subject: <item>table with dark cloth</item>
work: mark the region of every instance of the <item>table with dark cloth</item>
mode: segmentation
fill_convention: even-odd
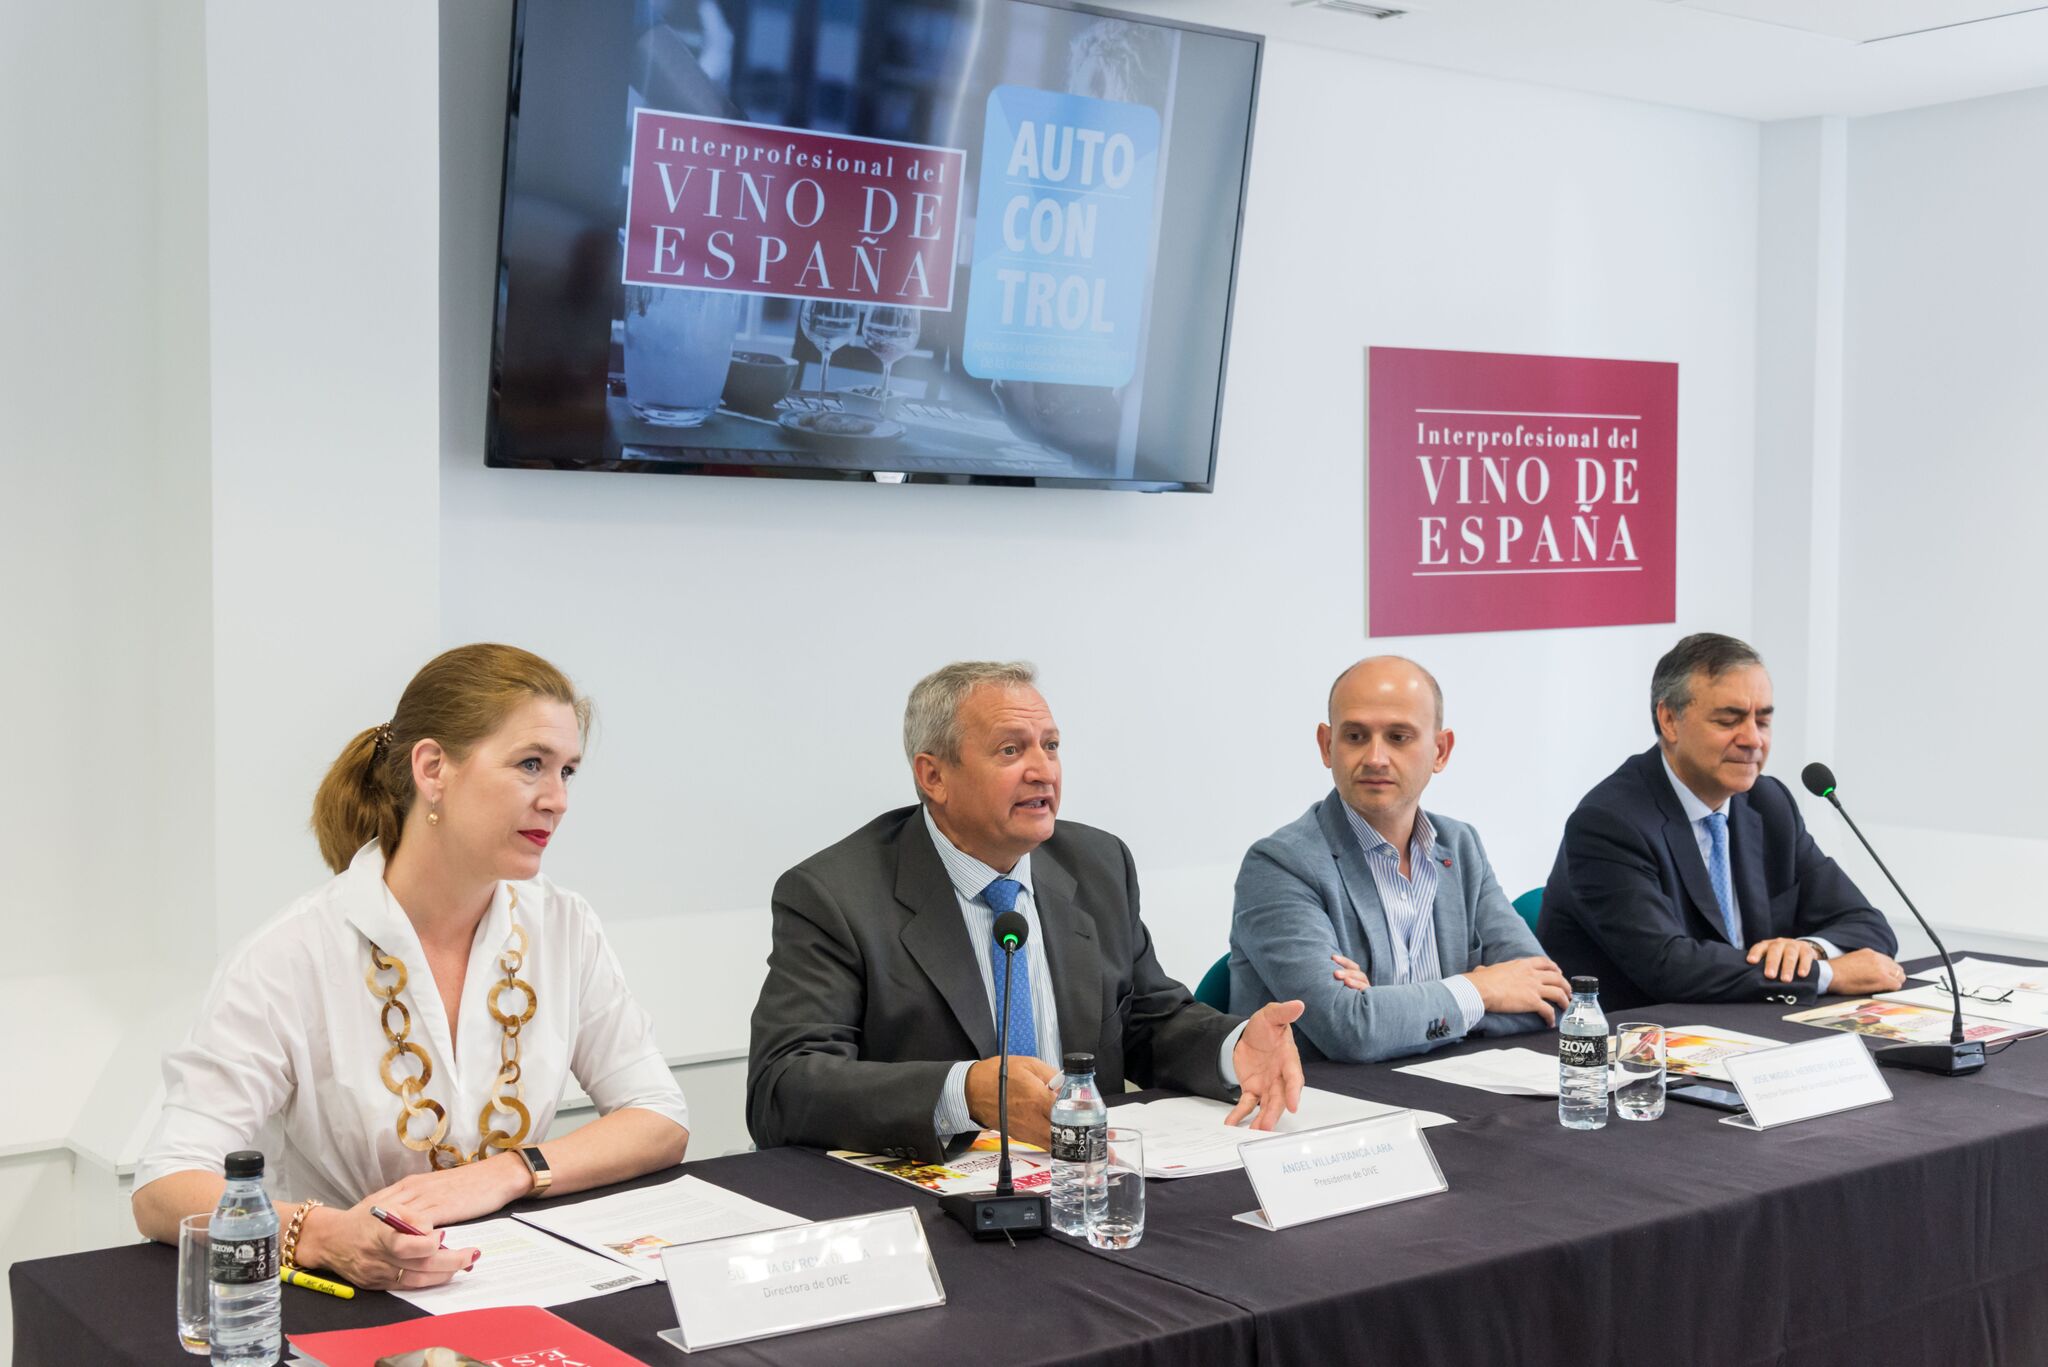
[[[1257,1203],[1243,1172],[1149,1184],[1147,1234],[1137,1250],[1089,1253],[1228,1300],[1256,1315],[1258,1361],[1429,1364],[1787,1364],[2048,1364],[2048,1039],[2014,1042],[1971,1078],[1884,1069],[1894,1102],[1755,1133],[1720,1123],[1725,1112],[1671,1101],[1662,1119],[1575,1132],[1559,1126],[1554,1099],[1499,1096],[1392,1071],[1392,1065],[1310,1065],[1313,1086],[1449,1114],[1458,1124],[1425,1131],[1450,1187],[1445,1193],[1274,1233],[1231,1220]],[[1675,1005],[1628,1011],[1627,1019],[1724,1027],[1791,1043],[1824,1036],[1783,1019],[1784,1006]],[[1482,1039],[1458,1052],[1516,1043]]]
[[[1758,1133],[1721,1125],[1722,1112],[1672,1102],[1661,1120],[1580,1133],[1558,1126],[1553,1099],[1503,1097],[1398,1073],[1389,1065],[1310,1065],[1313,1086],[1450,1114],[1458,1124],[1425,1132],[1450,1185],[1446,1193],[1273,1233],[1233,1221],[1256,1202],[1242,1172],[1149,1183],[1147,1234],[1138,1249],[1110,1253],[1067,1238],[976,1245],[923,1193],[807,1151],[781,1150],[689,1163],[689,1172],[811,1219],[913,1205],[921,1210],[949,1299],[945,1307],[697,1355],[715,1363],[1030,1362],[1521,1364],[1818,1365],[2048,1363],[2048,1040],[2018,1042],[1969,1079],[1885,1070],[1895,1102]],[[15,1367],[187,1362],[171,1330],[175,1252],[140,1244],[14,1266]],[[675,1322],[665,1289],[650,1286],[560,1307],[557,1313],[653,1364],[675,1353],[654,1335]],[[289,1332],[368,1325],[408,1317],[413,1307],[378,1293],[348,1303],[287,1287]],[[1823,1036],[1782,1020],[1783,1006],[1693,1006],[1632,1010],[1629,1018],[1723,1027],[1793,1042]],[[1554,1048],[1554,1035],[1461,1046]]]
[[[666,1287],[651,1284],[552,1308],[554,1313],[650,1364],[685,1363],[836,1367],[888,1362],[898,1367],[962,1360],[983,1364],[1089,1363],[1176,1367],[1180,1364],[1235,1364],[1252,1360],[1251,1316],[1242,1309],[1132,1269],[1103,1266],[1050,1238],[977,1245],[962,1227],[940,1213],[936,1199],[914,1188],[807,1150],[780,1149],[686,1163],[684,1172],[810,1219],[831,1219],[911,1205],[918,1207],[947,1298],[945,1306],[686,1355],[656,1336],[677,1323]],[[9,1271],[14,1310],[14,1367],[117,1367],[128,1363],[184,1367],[199,1361],[179,1348],[174,1325],[176,1250],[152,1243],[19,1263]],[[352,1301],[289,1286],[283,1289],[286,1334],[365,1327],[419,1316],[422,1311],[386,1293],[362,1292]],[[668,1171],[605,1190],[616,1191],[670,1180],[678,1174]]]

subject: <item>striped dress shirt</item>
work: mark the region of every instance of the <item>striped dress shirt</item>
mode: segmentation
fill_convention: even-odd
[[[1409,850],[1411,875],[1401,876],[1399,850],[1346,803],[1343,810],[1374,880],[1385,917],[1394,962],[1385,981],[1396,984],[1443,980],[1464,1014],[1464,1031],[1470,1033],[1484,1014],[1484,1003],[1476,987],[1462,974],[1443,979],[1433,916],[1440,869],[1435,850],[1434,829],[1425,812],[1417,808]]]

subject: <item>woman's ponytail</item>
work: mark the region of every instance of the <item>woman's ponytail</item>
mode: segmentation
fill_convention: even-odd
[[[406,804],[389,788],[385,770],[390,758],[387,746],[380,743],[389,733],[387,725],[363,730],[349,742],[327,772],[315,795],[311,824],[325,862],[337,873],[345,870],[359,848],[374,838],[388,853],[396,848]]]

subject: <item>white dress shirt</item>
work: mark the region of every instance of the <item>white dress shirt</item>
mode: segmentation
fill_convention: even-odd
[[[1715,812],[1726,812],[1732,799],[1724,799],[1720,806],[1711,808],[1678,777],[1666,757],[1660,754],[1667,777],[1692,829],[1703,865],[1711,869],[1712,836],[1705,822]],[[1822,957],[1815,964],[1817,994],[1827,994],[1832,983],[1832,967],[1827,961],[1842,953],[1832,942],[1817,936],[1801,937],[1815,947]],[[1741,914],[1739,892],[1734,884],[1732,822],[1729,827],[1729,893],[1735,904],[1738,922]]]
[[[1374,880],[1386,924],[1394,962],[1381,982],[1392,985],[1441,979],[1462,1011],[1462,1034],[1469,1034],[1486,1014],[1482,994],[1466,974],[1443,978],[1432,914],[1439,877],[1433,825],[1418,807],[1410,843],[1410,877],[1400,874],[1398,849],[1346,803],[1343,810]]]
[[[655,1043],[651,1020],[634,1000],[590,906],[542,877],[500,886],[473,940],[453,1048],[441,996],[414,928],[383,882],[384,860],[374,842],[358,852],[347,870],[287,908],[236,949],[217,971],[195,1026],[164,1062],[166,1103],[134,1177],[136,1188],[179,1170],[221,1171],[228,1151],[260,1147],[268,1158],[267,1185],[284,1200],[315,1198],[344,1208],[409,1174],[428,1171],[430,1156],[399,1144],[396,1127],[403,1104],[380,1080],[379,1063],[391,1046],[380,1021],[381,1000],[366,985],[372,942],[404,963],[409,983],[396,999],[411,1011],[410,1041],[425,1050],[434,1071],[422,1095],[443,1105],[450,1123],[444,1140],[468,1155],[479,1144],[479,1116],[499,1070],[501,1031],[486,1002],[502,976],[495,964],[518,924],[528,937],[520,978],[532,986],[537,1009],[520,1034],[521,1098],[533,1121],[523,1144],[542,1142],[572,1076],[602,1113],[638,1106],[688,1126],[687,1104]],[[499,1004],[513,1012],[523,1009],[519,993],[506,991]],[[396,1061],[395,1076],[414,1075],[414,1061]]]
[[[1031,979],[1036,1055],[1059,1073],[1063,1064],[1055,993],[1032,888],[1029,853],[1025,854],[1008,873],[1001,872],[959,849],[940,830],[927,807],[920,813],[952,886],[976,956],[981,982],[990,999],[991,1021],[1001,1029],[992,963],[994,911],[980,895],[991,882],[1006,876],[1022,885],[1014,909],[1025,917],[1030,931],[1025,948]],[[975,1060],[956,1062],[949,1072],[934,1111],[934,1131],[943,1138],[977,1130],[966,1100],[966,1075]],[[1221,1068],[1226,1083],[1238,1085],[1232,1052],[1245,1027],[1241,1023],[1223,1042]]]

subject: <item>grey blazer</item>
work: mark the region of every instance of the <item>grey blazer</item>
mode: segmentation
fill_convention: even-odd
[[[992,1008],[955,894],[917,806],[889,812],[784,874],[773,891],[769,971],[753,1015],[747,1086],[748,1129],[760,1147],[793,1144],[883,1152],[937,1162],[949,1137],[934,1133],[933,1114],[953,1063],[993,1056],[997,1040]],[[1146,1085],[1235,1100],[1221,1072],[1221,1045],[1239,1021],[1200,1004],[1160,968],[1138,909],[1138,878],[1124,843],[1097,829],[1061,819],[1054,835],[1032,853],[1034,894],[1055,994],[1062,1047],[1095,1053],[1098,1085],[1110,1095],[1123,1092],[1127,1075]]]
[[[1443,981],[1381,985],[1393,962],[1387,919],[1370,869],[1345,816],[1341,798],[1334,790],[1300,817],[1249,849],[1237,878],[1231,936],[1231,1008],[1243,1014],[1274,1000],[1302,999],[1306,1008],[1296,1027],[1304,1056],[1363,1062],[1422,1052],[1465,1036],[1463,1013]],[[1498,886],[1476,832],[1470,826],[1431,812],[1438,853],[1451,864],[1440,870],[1433,913],[1441,977],[1455,976],[1473,967],[1542,954],[1537,941]],[[1509,1034],[1546,1028],[1537,1014],[1488,1014],[1475,1026],[1474,1034]],[[1360,964],[1374,984],[1361,992],[1334,981],[1332,954],[1341,954]]]

